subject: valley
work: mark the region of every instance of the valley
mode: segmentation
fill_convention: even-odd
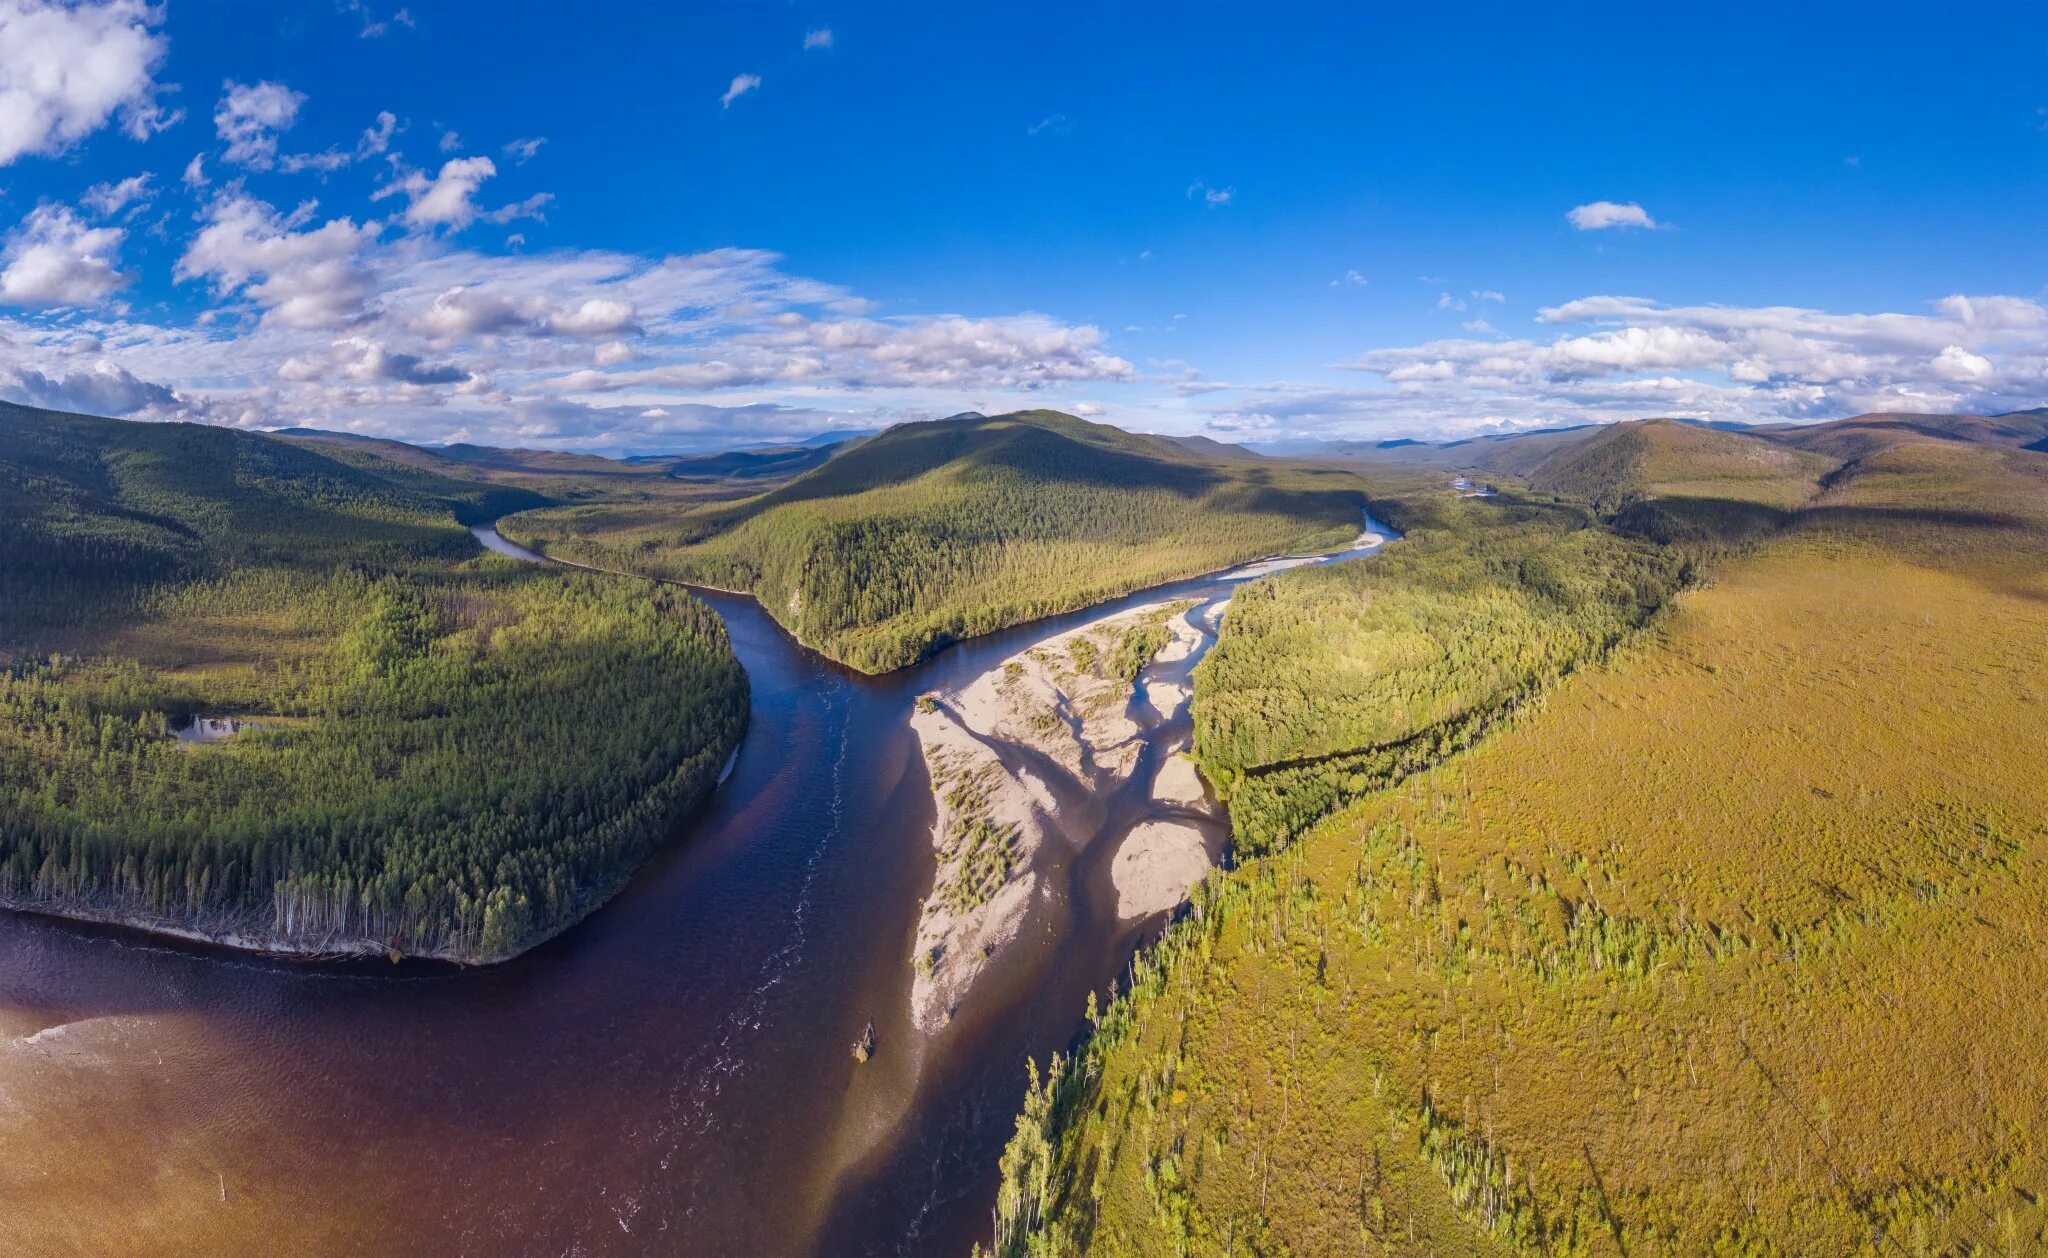
[[[2040,1036],[2026,994],[2040,800],[2026,750],[2039,699],[2044,467],[2026,416],[1932,428],[1879,416],[1762,435],[1651,421],[1541,443],[1482,497],[1417,461],[1238,468],[1150,448],[1197,501],[1215,476],[1292,485],[1351,514],[1242,553],[1224,532],[1120,533],[1081,513],[1085,542],[1181,580],[1046,598],[1074,608],[937,647],[902,628],[1016,614],[1031,601],[964,610],[958,576],[907,589],[911,616],[845,622],[837,643],[893,641],[923,661],[874,673],[808,650],[753,596],[673,585],[663,547],[570,539],[559,521],[629,516],[657,539],[713,510],[755,519],[751,486],[605,494],[598,468],[464,480],[429,458],[230,435],[109,461],[107,421],[44,416],[8,464],[42,504],[8,526],[72,544],[93,603],[47,598],[46,568],[6,576],[43,594],[10,627],[13,737],[81,748],[82,716],[131,764],[124,798],[216,800],[186,817],[327,878],[275,837],[344,809],[318,758],[381,721],[487,784],[528,761],[536,728],[560,732],[564,773],[657,726],[729,683],[664,664],[682,690],[649,689],[630,652],[672,624],[730,643],[745,725],[647,766],[682,763],[691,794],[624,806],[654,821],[570,891],[528,893],[522,917],[435,918],[432,899],[379,900],[431,846],[334,846],[390,871],[324,901],[276,891],[265,906],[216,874],[147,874],[135,858],[12,859],[16,906],[116,928],[0,918],[0,1085],[24,1100],[2,1123],[39,1205],[0,1228],[12,1242],[100,1241],[73,1203],[115,1200],[122,1231],[248,1251],[277,1229],[458,1247],[514,1234],[588,1252],[638,1252],[655,1236],[728,1250],[837,1252],[853,1238],[955,1252],[1286,1248],[1597,1253],[1796,1238],[1801,1247],[2029,1233],[2044,1099],[2025,1064],[1980,1048]],[[427,609],[406,650],[521,684],[517,740],[422,709],[377,709],[360,689],[407,655],[360,655],[389,606]],[[11,853],[91,816],[54,774],[8,816]],[[835,504],[836,528],[888,554],[906,520],[886,485]],[[369,522],[305,527],[340,552],[278,542],[278,495]],[[834,466],[887,433],[779,480],[785,502],[876,472]],[[353,961],[237,961],[121,927]],[[1087,430],[1029,415],[945,422],[1054,444]],[[140,1141],[184,1149],[178,1175],[123,1183]],[[473,1182],[532,1186],[529,1208],[480,1215]],[[318,1154],[337,1132],[388,1157],[340,1174]],[[1059,573],[1076,552],[1026,532],[1022,570]],[[149,1058],[170,1070],[86,1106],[92,1088]],[[202,523],[252,494],[267,494],[260,528]],[[240,725],[191,747],[169,732],[187,714]],[[1931,1143],[1929,1125],[1968,1111],[1997,1121]],[[224,849],[164,831],[149,859]],[[1919,1008],[1986,1038],[1926,1038]],[[94,431],[98,465],[47,438]],[[1920,1079],[1905,1109],[1880,1080]],[[556,1098],[512,1123],[541,1080]],[[431,1175],[391,1173],[432,1146]]]

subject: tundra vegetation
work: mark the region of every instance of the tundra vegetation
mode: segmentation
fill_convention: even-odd
[[[685,593],[626,578],[523,564],[482,553],[463,525],[547,500],[530,487],[453,477],[437,466],[394,462],[369,451],[184,424],[142,424],[0,407],[0,899],[10,905],[194,932],[292,951],[387,949],[477,961],[507,956],[561,930],[617,889],[710,787],[745,726],[747,684],[715,614]],[[256,718],[261,726],[208,746],[181,745],[168,730],[200,714]]]
[[[2037,752],[2048,738],[2048,455],[2022,448],[2048,436],[2039,414],[1984,420],[1887,415],[1802,429],[1735,435],[1652,421],[1556,443],[1495,501],[1403,490],[1372,505],[1408,536],[1374,561],[1284,574],[1241,594],[1197,682],[1198,755],[1230,796],[1241,857],[1136,964],[1077,1052],[1032,1075],[997,1199],[996,1250],[1020,1253],[2027,1254],[2048,1249],[2047,1007],[2038,984],[2048,925],[2048,781]]]
[[[552,556],[601,567],[749,592],[799,640],[854,668],[877,673],[908,665],[955,641],[1161,583],[1277,553],[1330,549],[1359,533],[1366,482],[1349,470],[1208,455],[1162,438],[1139,436],[1053,412],[1035,411],[989,418],[975,415],[904,425],[847,447],[827,462],[773,489],[735,502],[692,505],[673,502],[581,504],[523,513],[500,524],[507,537]]]

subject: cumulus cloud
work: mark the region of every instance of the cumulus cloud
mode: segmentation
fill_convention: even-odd
[[[1951,344],[1945,347],[1932,361],[1931,367],[1935,374],[1945,379],[1968,383],[1973,383],[1990,380],[1995,374],[1996,369],[1990,359]]]
[[[2048,390],[2048,308],[2028,297],[1957,295],[1931,303],[1931,314],[1837,313],[1797,307],[1667,306],[1639,297],[1592,296],[1539,311],[1539,322],[1568,329],[1549,340],[1441,340],[1367,351],[1344,365],[1380,377],[1384,390],[1279,392],[1225,403],[1232,412],[1301,418],[1304,398],[1347,423],[1369,413],[1438,432],[1478,423],[1556,423],[1660,413],[1755,421],[1812,419],[1874,410],[1995,411],[2037,405]]]
[[[1101,349],[1103,335],[1096,327],[1067,325],[1037,314],[978,320],[955,315],[890,321],[861,318],[815,320],[787,311],[762,331],[735,336],[718,356],[617,372],[579,370],[553,380],[551,389],[570,394],[654,388],[709,390],[778,383],[861,390],[881,388],[1006,389],[1028,392],[1064,382],[1126,380],[1135,374],[1131,363]]]
[[[83,205],[102,217],[112,217],[131,205],[144,206],[154,194],[150,186],[153,175],[146,172],[122,180],[95,184],[80,198]]]
[[[720,98],[721,107],[729,109],[734,100],[761,87],[762,80],[759,76],[751,74],[735,75],[727,89]]]
[[[1577,206],[1567,212],[1566,217],[1573,227],[1582,231],[1621,228],[1654,229],[1660,225],[1637,203],[1623,203],[1601,200]]]
[[[140,379],[110,360],[102,359],[84,370],[65,374],[48,374],[31,367],[0,368],[0,388],[10,400],[47,409],[102,415],[127,416],[144,411],[176,408],[177,398],[169,387]]]
[[[43,0],[0,0],[0,166],[26,155],[60,153],[118,116],[126,132],[140,140],[176,120],[156,106],[154,74],[167,52],[167,42],[156,29],[164,19],[162,9],[139,0],[112,0],[66,4]]]
[[[431,177],[418,170],[407,171],[371,194],[374,201],[403,193],[408,203],[402,216],[407,225],[423,231],[443,227],[459,231],[479,219],[502,224],[521,218],[541,218],[552,194],[541,193],[496,209],[484,210],[473,199],[484,181],[497,173],[492,159],[479,156],[449,160]]]
[[[546,142],[546,137],[517,138],[503,146],[503,152],[517,164],[523,164],[532,159]]]
[[[256,426],[302,423],[425,440],[460,428],[497,443],[645,449],[699,442],[763,435],[751,423],[811,431],[828,422],[876,423],[950,413],[985,400],[1136,378],[1131,364],[1111,351],[1100,329],[1040,315],[883,316],[846,289],[786,272],[776,254],[735,248],[664,257],[575,248],[497,255],[462,247],[449,232],[390,233],[382,223],[324,214],[315,202],[280,209],[235,182],[213,195],[172,270],[178,282],[203,286],[212,306],[188,323],[152,322],[127,313],[0,316],[0,392],[39,404]],[[103,297],[119,276],[113,256],[122,231],[54,206],[34,235],[77,244],[72,268],[42,267],[34,283],[8,281],[17,295]]]
[[[210,279],[219,294],[244,293],[263,307],[265,321],[291,328],[313,329],[343,326],[360,317],[372,284],[361,256],[378,235],[381,227],[374,220],[359,226],[346,217],[329,221],[316,228],[300,230],[311,211],[282,217],[272,206],[236,191],[217,197],[207,210],[205,224],[173,268],[178,280]]]
[[[533,292],[504,292],[476,287],[457,287],[438,294],[426,309],[411,318],[408,325],[411,331],[440,344],[491,336],[512,335],[608,338],[635,329],[633,305],[613,297],[588,297],[567,306]]]
[[[193,188],[205,188],[209,182],[204,170],[204,154],[195,154],[187,164],[180,179],[185,186]]]
[[[813,28],[805,34],[802,45],[805,50],[829,49],[833,46],[834,38],[832,30],[828,28]]]
[[[213,115],[217,134],[227,147],[223,155],[226,161],[259,169],[269,169],[275,162],[280,134],[293,126],[306,97],[278,82],[265,81],[247,85],[230,80],[224,84],[224,94]]]
[[[1193,200],[1199,195],[1207,206],[1214,208],[1230,204],[1235,198],[1235,187],[1225,187],[1219,188],[1206,185],[1203,181],[1197,180],[1186,189],[1187,198]]]
[[[417,385],[452,384],[464,382],[470,373],[452,365],[429,363],[417,355],[392,350],[381,342],[366,337],[356,336],[337,341],[335,347],[341,354],[341,368],[344,374],[354,379],[369,382],[383,381]]]
[[[8,238],[0,258],[0,302],[14,307],[91,306],[128,282],[118,267],[118,251],[125,235],[119,227],[91,227],[66,205],[47,203],[38,206]]]

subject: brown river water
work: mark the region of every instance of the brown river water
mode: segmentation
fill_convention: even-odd
[[[1056,871],[1054,900],[937,1036],[921,1036],[908,1021],[914,928],[933,877],[930,787],[907,717],[918,693],[964,683],[1035,641],[1118,609],[1168,597],[1200,599],[1205,621],[1239,578],[1222,573],[956,645],[920,667],[865,678],[798,646],[749,598],[709,593],[752,680],[752,720],[728,780],[620,896],[564,935],[506,964],[473,970],[414,963],[293,964],[46,918],[0,912],[0,1252],[42,1254],[961,1254],[989,1233],[998,1157],[1024,1090],[1024,1061],[1072,1046],[1089,992],[1106,990],[1166,916],[1119,923],[1108,873],[1118,838],[1150,814],[1150,760],[1188,729],[1186,714],[1153,728],[1132,789],[1083,803],[1064,820],[1075,854]],[[856,1064],[850,1046],[871,1019],[879,1042],[873,1061]]]

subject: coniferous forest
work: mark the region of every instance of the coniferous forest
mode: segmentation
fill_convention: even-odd
[[[764,493],[726,504],[596,503],[522,513],[503,522],[505,536],[568,561],[751,592],[804,644],[863,671],[882,672],[912,664],[953,642],[1150,586],[1274,554],[1333,549],[1358,536],[1366,482],[1350,470],[1255,460],[1230,460],[1048,410],[992,417],[973,414],[900,426],[844,450],[823,465]]]
[[[297,952],[385,949],[477,961],[510,955],[562,929],[614,891],[711,787],[745,726],[748,687],[717,616],[685,592],[635,579],[524,564],[482,552],[463,524],[545,501],[531,490],[465,482],[360,456],[346,460],[271,437],[191,424],[137,424],[10,407],[0,409],[0,895],[9,904],[184,930]],[[232,737],[196,744],[172,733],[196,716],[241,722]]]

